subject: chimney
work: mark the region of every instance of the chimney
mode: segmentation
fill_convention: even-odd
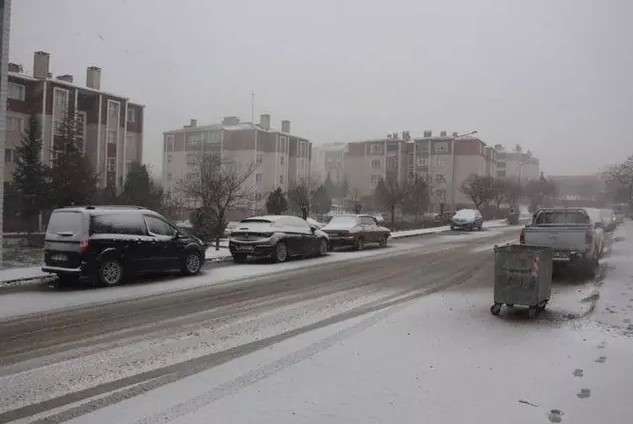
[[[281,131],[284,133],[290,133],[290,128],[291,122],[288,120],[282,120],[281,123]]]
[[[184,127],[193,128],[197,127],[197,119],[190,119],[190,124],[187,126]]]
[[[402,139],[405,141],[409,141],[411,140],[410,133],[409,131],[402,131]]]
[[[100,90],[101,74],[101,68],[95,66],[91,66],[87,68],[86,81],[86,87],[96,90]]]
[[[23,73],[23,69],[22,65],[14,63],[8,63],[8,71],[11,72],[19,73]]]
[[[432,137],[432,131],[430,130],[425,130],[423,134],[424,137]]]
[[[231,126],[238,125],[240,121],[238,117],[234,116],[228,116],[223,118],[222,125]]]
[[[57,76],[57,79],[61,81],[70,82],[68,83],[73,83],[73,76],[70,74],[63,74],[65,75],[61,75]]]
[[[261,114],[260,117],[260,121],[259,126],[266,130],[270,130],[270,126],[271,118],[270,114]]]
[[[49,76],[49,70],[50,54],[46,52],[42,51],[36,51],[34,54],[34,59],[33,74],[34,78],[43,79],[47,79]]]
[[[452,135],[453,137],[457,137],[458,136],[458,132],[453,132]]]
[[[441,131],[440,133],[440,137],[446,137],[447,135],[447,131]]]

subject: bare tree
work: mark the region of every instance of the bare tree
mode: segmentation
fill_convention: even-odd
[[[620,201],[625,201],[633,208],[633,156],[630,156],[622,163],[612,166],[605,172],[604,177],[609,188],[613,191],[617,193]]]
[[[465,194],[470,197],[476,208],[480,210],[482,206],[494,199],[494,179],[489,176],[480,176],[473,174],[463,182],[460,189]]]
[[[396,207],[401,206],[407,195],[407,187],[398,183],[397,179],[389,177],[385,180],[380,180],[375,189],[374,196],[378,204],[387,209],[390,210],[392,227],[395,223],[395,217]]]
[[[194,213],[192,222],[199,235],[208,239],[215,239],[217,249],[219,249],[219,239],[223,234],[227,224],[227,211],[239,206],[246,206],[252,198],[253,188],[246,183],[252,175],[256,168],[255,163],[250,163],[242,169],[235,162],[223,160],[216,154],[203,154],[198,158],[197,167],[198,172],[181,181],[179,185],[184,195],[197,203],[198,207]]]
[[[426,211],[430,202],[430,192],[429,187],[425,180],[416,175],[414,179],[407,184],[406,195],[403,201],[403,210],[414,215],[415,221],[417,224],[422,213]]]

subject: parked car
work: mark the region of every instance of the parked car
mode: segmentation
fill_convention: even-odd
[[[483,226],[483,219],[482,215],[478,210],[472,209],[461,209],[456,212],[451,219],[450,226],[451,230],[462,229],[471,231],[476,229],[481,231]]]
[[[289,257],[298,256],[314,256],[327,254],[329,243],[328,235],[319,229],[312,227],[304,220],[294,216],[272,215],[249,218],[241,221],[236,230],[232,231],[229,241],[229,248],[235,262],[242,263],[246,261],[249,256],[258,257],[269,257],[275,262],[285,262]]]
[[[191,275],[200,272],[204,259],[205,245],[198,239],[178,229],[157,212],[138,207],[87,206],[57,209],[53,211],[50,217],[45,236],[43,271],[57,274],[62,281],[75,281],[82,277],[94,279],[104,285],[111,286],[119,284],[127,277],[137,272],[179,270],[184,274]]]
[[[603,222],[604,228],[605,231],[610,232],[614,231],[617,226],[617,220],[614,211],[611,209],[600,209],[601,218]]]
[[[533,222],[522,230],[520,237],[521,244],[550,247],[553,251],[553,263],[569,263],[582,269],[588,274],[593,275],[596,269],[604,248],[604,238],[603,223],[598,209],[588,208],[549,208],[538,210],[534,215]]]
[[[342,215],[333,217],[329,223],[321,229],[328,234],[330,239],[330,243],[332,247],[347,246],[351,246],[361,251],[366,243],[377,243],[381,246],[386,246],[390,235],[390,229],[379,225],[373,216],[365,215]]]
[[[229,221],[224,231],[224,236],[228,238],[233,230],[234,230],[239,226],[239,222],[237,221]]]

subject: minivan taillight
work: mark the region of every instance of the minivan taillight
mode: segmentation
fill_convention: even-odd
[[[88,253],[90,248],[89,240],[82,240],[80,243],[80,253],[83,255]]]
[[[591,229],[587,229],[585,235],[585,243],[588,244],[592,244],[593,242],[593,232]]]
[[[525,229],[524,227],[521,231],[519,240],[520,244],[525,244]]]

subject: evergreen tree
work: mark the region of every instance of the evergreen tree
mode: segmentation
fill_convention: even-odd
[[[384,208],[390,211],[392,227],[395,224],[395,218],[396,208],[402,205],[407,195],[407,187],[399,184],[396,178],[392,177],[389,177],[385,180],[381,179],[375,188],[374,197],[377,203]]]
[[[47,207],[48,193],[49,188],[48,179],[49,168],[41,162],[40,158],[42,146],[41,132],[37,120],[31,117],[29,129],[26,134],[22,137],[21,144],[16,149],[16,166],[14,174],[14,183],[13,187],[19,204],[19,210],[24,219],[28,231],[34,231],[37,227],[37,217],[41,211]]]
[[[288,203],[284,194],[281,189],[282,188],[278,188],[270,193],[266,201],[266,209],[269,214],[278,215],[284,213],[288,208]]]
[[[87,204],[94,198],[96,191],[97,177],[88,159],[83,153],[83,141],[78,132],[78,122],[76,114],[69,114],[57,129],[54,137],[53,156],[50,178],[51,185],[50,194],[51,207],[60,207]]]
[[[326,188],[324,183],[318,189],[313,192],[312,197],[312,201],[311,203],[314,211],[318,214],[323,214],[328,213],[330,209],[332,204],[332,199]]]
[[[151,179],[146,166],[133,161],[128,172],[122,192],[118,199],[119,203],[124,204],[142,206],[154,210],[159,210],[162,205],[162,198],[163,196],[162,189],[154,184]]]
[[[325,181],[324,181],[323,185],[327,193],[330,197],[334,197],[338,196],[338,189],[332,181],[329,172],[328,174]]]
[[[428,185],[424,179],[416,175],[413,181],[409,182],[406,192],[406,195],[403,201],[403,210],[414,215],[416,223],[419,222],[420,217],[426,210],[430,202]]]

